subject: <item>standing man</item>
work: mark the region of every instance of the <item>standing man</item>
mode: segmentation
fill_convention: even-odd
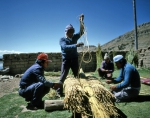
[[[140,80],[140,76],[138,72],[135,67],[130,64],[126,62],[126,58],[125,60],[122,55],[118,55],[113,58],[113,59],[118,69],[120,69],[120,73],[119,77],[113,80],[106,80],[106,83],[110,84],[111,83],[120,83],[114,86],[111,86],[110,88],[113,94],[115,95],[116,99],[117,102],[129,100],[133,99],[137,97],[140,91],[141,85]]]
[[[101,78],[105,77],[107,79],[112,79],[113,74],[112,74],[114,71],[114,65],[112,61],[111,62],[109,55],[108,57],[107,52],[104,57],[104,61],[102,61],[101,66],[102,67],[97,69],[98,73]]]
[[[78,71],[79,67],[78,62],[78,58],[77,47],[83,46],[84,44],[82,42],[78,43],[77,42],[80,37],[84,34],[84,26],[83,21],[84,15],[80,15],[80,31],[78,33],[74,34],[75,33],[75,29],[74,28],[71,24],[66,26],[65,31],[65,37],[63,37],[61,38],[59,43],[61,48],[62,58],[61,74],[60,79],[60,83],[62,83],[63,84],[68,74],[70,68],[71,68],[75,78],[76,77],[78,76]],[[57,88],[57,93],[59,96],[63,96],[63,88],[59,88],[58,90]]]
[[[31,67],[27,69],[22,77],[19,85],[20,87],[19,91],[19,95],[26,99],[25,100],[30,102],[30,104],[28,104],[27,108],[32,110],[36,110],[44,107],[44,102],[43,104],[42,99],[50,90],[50,88],[57,89],[63,85],[58,83],[53,83],[49,81],[46,80],[44,76],[44,69],[48,66],[49,62],[53,62],[50,60],[48,60],[48,55],[44,53],[40,53],[42,54],[39,54],[35,63]]]

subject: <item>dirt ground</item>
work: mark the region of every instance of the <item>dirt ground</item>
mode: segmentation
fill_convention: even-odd
[[[13,77],[13,79],[10,79],[6,81],[7,80],[4,80],[0,81],[0,97],[5,96],[3,95],[8,94],[12,92],[16,92],[16,90],[18,90],[17,88],[19,88],[19,83],[21,78],[19,77]],[[54,81],[52,82],[57,81],[58,83],[59,77],[57,77],[45,76],[47,80]],[[1,74],[0,76],[1,78]],[[15,90],[13,89],[17,89]]]
[[[12,92],[16,92],[14,90],[15,88],[19,88],[19,86],[20,78],[12,77],[14,78],[9,80],[5,81],[7,80],[3,81],[5,80],[0,81],[0,97],[5,96],[3,95],[8,94]]]

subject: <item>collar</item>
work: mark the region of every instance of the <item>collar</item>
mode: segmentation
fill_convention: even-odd
[[[68,35],[65,35],[65,39],[66,38],[70,40],[71,40],[73,39],[66,36]]]

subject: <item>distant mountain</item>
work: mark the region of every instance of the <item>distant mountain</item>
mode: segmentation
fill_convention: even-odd
[[[114,51],[123,50],[129,51],[130,49],[134,50],[135,48],[135,33],[133,29],[132,31],[125,33],[125,34],[118,37],[105,44],[101,46],[102,51],[112,51],[110,50]],[[138,37],[137,35],[138,39],[137,37],[138,41],[138,49],[147,48],[150,46],[150,22],[146,22],[148,23],[144,23],[138,26],[137,27]]]
[[[88,46],[78,47],[77,50],[78,52],[82,52],[85,51],[83,52],[90,51],[96,51],[97,47],[93,45]]]
[[[102,52],[103,51],[112,51],[125,50],[127,51],[136,49],[135,48],[135,44],[134,46],[135,38],[135,33],[133,29],[132,31],[130,31],[124,34],[117,37],[118,38],[113,39],[109,42],[103,45],[101,45]],[[138,49],[146,48],[150,47],[150,22],[146,22],[148,23],[144,23],[138,26],[137,25],[138,39],[137,37],[138,41]],[[89,48],[90,51],[96,51],[97,47],[93,45],[90,45]],[[79,52],[83,51],[83,48],[81,47],[79,47],[77,48],[78,52]],[[86,45],[84,51],[86,51],[87,51],[88,47],[87,49]],[[105,40],[104,38],[103,40]]]

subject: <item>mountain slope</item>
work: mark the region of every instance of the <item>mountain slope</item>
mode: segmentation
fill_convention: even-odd
[[[101,46],[103,52],[104,51],[109,51],[113,50],[111,51],[123,50],[127,50],[127,51],[131,49],[133,49],[134,51],[135,47],[134,45],[135,39],[135,33],[133,29],[132,31],[125,33],[125,34],[118,37],[105,44]],[[146,22],[148,23],[144,23],[138,26],[137,25],[138,39],[138,49],[144,48],[148,48],[146,47],[150,46],[150,22]]]

